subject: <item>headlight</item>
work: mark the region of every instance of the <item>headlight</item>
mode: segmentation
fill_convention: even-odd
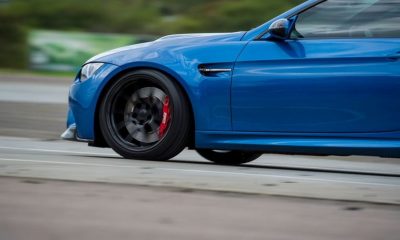
[[[80,81],[82,82],[92,77],[100,67],[104,65],[104,63],[88,63],[82,67],[80,77]]]

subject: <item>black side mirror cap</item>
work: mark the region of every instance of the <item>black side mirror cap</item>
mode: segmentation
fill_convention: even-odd
[[[268,39],[283,40],[285,40],[289,38],[290,30],[290,21],[287,19],[282,19],[284,18],[280,19],[279,19],[273,22],[268,29],[269,36]]]

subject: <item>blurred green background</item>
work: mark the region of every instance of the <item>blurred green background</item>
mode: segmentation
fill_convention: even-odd
[[[65,0],[61,1],[47,0],[0,0],[0,69],[34,69],[50,71],[74,71],[88,58],[103,51],[122,46],[150,40],[162,35],[177,33],[208,32],[222,32],[248,30],[259,25],[280,13],[304,1],[298,0],[172,0],[167,1],[155,0]]]

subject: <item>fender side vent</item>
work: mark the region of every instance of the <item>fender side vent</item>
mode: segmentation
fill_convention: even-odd
[[[233,69],[233,64],[227,63],[220,63],[218,64],[203,64],[199,65],[198,69],[201,74],[205,76],[218,76],[221,74],[228,74],[230,75]]]

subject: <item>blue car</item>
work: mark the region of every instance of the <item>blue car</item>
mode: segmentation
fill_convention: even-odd
[[[400,0],[309,0],[300,5],[254,29],[244,32],[209,34],[187,34],[166,36],[155,41],[116,49],[91,58],[81,68],[70,90],[67,130],[61,137],[70,140],[85,141],[95,147],[110,147],[125,158],[132,159],[167,160],[177,155],[186,147],[197,150],[203,157],[219,164],[241,164],[254,160],[263,153],[279,153],[325,155],[367,155],[389,157],[400,157]]]

